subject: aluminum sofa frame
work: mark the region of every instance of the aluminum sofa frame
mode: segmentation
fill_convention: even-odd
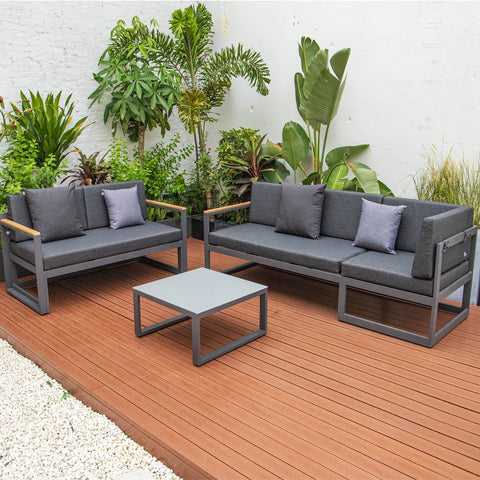
[[[187,250],[186,237],[187,227],[186,208],[151,200],[146,200],[146,204],[160,209],[179,211],[181,218],[181,226],[182,236],[181,240],[147,248],[132,251],[47,270],[44,269],[41,238],[40,232],[3,217],[0,222],[5,274],[5,282],[7,292],[41,315],[48,314],[50,310],[49,303],[48,281],[88,270],[98,269],[103,266],[137,259],[175,273],[180,273],[187,270]],[[12,229],[23,233],[32,238],[34,245],[34,255],[35,263],[33,264],[12,253],[10,244],[11,240],[10,235]],[[145,256],[147,255],[167,250],[177,248],[177,267]],[[18,281],[17,264],[35,275],[35,279],[30,279],[23,281]],[[37,297],[25,289],[35,284],[37,288]]]
[[[219,246],[209,244],[208,235],[204,235],[204,256],[206,268],[211,268],[210,252],[214,252],[246,260],[249,262],[226,270],[223,273],[234,273],[259,264],[287,271],[316,279],[338,284],[339,288],[337,317],[340,321],[358,326],[427,347],[432,347],[440,340],[463,321],[469,314],[474,262],[475,258],[475,245],[478,228],[474,226],[437,244],[433,283],[433,292],[432,296],[423,295],[374,283],[359,280],[334,273],[281,261]],[[418,334],[402,329],[357,316],[346,313],[348,287],[406,302],[429,307],[430,311],[429,331],[427,336]],[[462,242],[468,242],[471,238],[472,246],[469,261],[469,271],[444,289],[440,289],[441,274],[444,254],[449,249]],[[204,232],[208,232],[211,218],[218,214],[236,210],[248,208],[252,202],[245,202],[240,204],[212,209],[204,211]],[[457,306],[441,302],[449,295],[463,286],[462,306]],[[437,317],[439,309],[456,315],[437,332]]]

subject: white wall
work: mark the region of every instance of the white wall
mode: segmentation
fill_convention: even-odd
[[[342,47],[351,47],[347,84],[339,111],[330,132],[329,148],[368,142],[371,146],[361,158],[376,170],[379,177],[401,196],[415,196],[411,177],[424,162],[422,155],[433,144],[446,151],[453,145],[458,155],[474,162],[480,150],[480,2],[320,2],[263,2],[211,1],[206,3],[213,16],[216,48],[240,42],[261,52],[271,71],[270,95],[261,97],[240,80],[236,80],[219,117],[220,121],[210,129],[209,143],[214,149],[218,139],[217,130],[243,126],[259,129],[274,141],[280,141],[283,124],[290,120],[301,121],[296,111],[292,76],[300,69],[297,44],[302,35],[310,36],[333,53]],[[134,14],[147,21],[154,17],[167,32],[169,18],[174,9],[186,7],[191,2],[62,2],[0,2],[0,93],[6,101],[18,101],[18,90],[59,91],[72,92],[78,117],[86,115],[95,123],[82,134],[77,145],[87,153],[107,149],[111,139],[110,128],[102,123],[103,107],[98,105],[88,110],[88,96],[97,86],[91,75],[97,68],[97,60],[107,45],[109,32],[120,17],[129,22]],[[160,138],[159,133],[149,133],[147,140],[150,145]],[[177,120],[172,122],[173,129],[183,133],[183,127]]]

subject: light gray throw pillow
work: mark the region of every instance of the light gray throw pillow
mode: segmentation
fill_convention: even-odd
[[[24,189],[25,194],[33,226],[33,228],[41,233],[41,240],[43,243],[61,239],[84,235],[80,219],[80,212],[74,192],[74,186],[68,187],[45,188],[39,189]]]
[[[362,199],[362,210],[359,225],[353,246],[364,248],[390,254],[396,254],[394,249],[403,211],[407,208],[405,205],[391,206],[377,203]]]
[[[279,212],[275,232],[284,233],[315,239],[319,238],[321,221],[326,185],[299,185],[287,183],[281,183],[281,194]]]
[[[144,224],[145,222],[143,218],[138,198],[137,189],[136,184],[134,187],[123,189],[109,190],[111,189],[104,189],[103,192],[104,197],[107,208],[109,219],[111,229],[118,229],[124,227],[135,225]]]

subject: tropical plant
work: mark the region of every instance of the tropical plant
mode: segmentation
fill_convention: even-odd
[[[233,77],[245,78],[262,96],[268,94],[269,70],[259,53],[245,48],[240,44],[221,49],[218,53],[213,51],[213,24],[211,15],[205,5],[199,4],[174,11],[170,23],[171,37],[161,33],[157,34],[154,50],[157,55],[157,62],[177,71],[181,77],[182,89],[178,104],[179,115],[188,133],[193,134],[195,146],[195,169],[198,181],[200,181],[199,159],[208,154],[206,125],[216,120],[213,114],[213,109],[222,105],[231,86]]]
[[[295,74],[295,89],[297,109],[307,127],[307,132],[298,122],[289,122],[284,126],[282,134],[282,156],[291,167],[296,178],[296,173],[299,169],[303,177],[303,183],[326,183],[329,188],[355,190],[392,195],[391,190],[378,180],[375,172],[363,163],[350,160],[356,155],[368,148],[367,144],[352,146],[339,147],[326,154],[327,141],[332,121],[337,113],[345,84],[345,70],[350,54],[350,48],[339,50],[329,59],[328,49],[321,49],[315,41],[307,37],[302,37],[299,47],[302,71]],[[311,163],[312,173],[308,174],[306,165]],[[353,174],[352,178],[348,178],[349,173]],[[322,124],[325,128],[322,132]]]
[[[61,105],[61,90],[58,94],[48,93],[44,101],[39,92],[35,94],[30,91],[29,97],[20,90],[21,102],[19,106],[11,103],[11,112],[3,115],[2,134],[6,138],[15,137],[21,132],[25,139],[35,141],[37,147],[36,164],[39,168],[49,159],[55,158],[55,168],[59,167],[69,152],[66,152],[88,125],[84,123],[88,117],[82,118],[71,126],[74,104],[71,100],[72,94],[68,95],[65,102]]]
[[[430,151],[423,156],[426,160],[426,164],[414,175],[413,179],[418,199],[455,204],[472,206],[474,210],[474,224],[480,227],[480,157],[477,158],[476,163],[467,162],[463,157],[460,161],[455,160],[453,152],[453,147],[445,154],[439,152],[436,146],[432,146]]]
[[[252,133],[247,130],[242,128],[244,140],[244,150],[239,154],[231,155],[224,161],[224,165],[228,167],[233,171],[237,172],[233,180],[234,190],[238,197],[249,191],[252,183],[257,181],[280,182],[288,176],[289,172],[283,163],[278,160],[282,150],[280,146],[269,141],[264,143],[266,135],[261,136],[255,132]]]
[[[38,156],[38,146],[35,140],[27,138],[25,134],[20,131],[10,140],[8,149],[0,158],[2,165],[0,172],[0,211],[6,211],[6,196],[21,193],[25,187],[30,189],[51,187],[58,179],[66,166],[66,159],[57,166],[57,159],[52,155],[47,158],[40,167],[35,163]]]
[[[79,155],[79,162],[73,167],[63,172],[68,176],[64,178],[61,183],[67,182],[68,181],[70,185],[74,184],[81,185],[90,185],[103,184],[107,182],[110,168],[107,160],[108,150],[100,159],[96,158],[101,154],[98,151],[88,156],[82,152],[83,151],[77,148],[75,150]]]
[[[111,146],[109,160],[110,169],[109,174],[111,181],[118,182],[133,180],[144,180],[145,192],[148,199],[167,201],[180,195],[184,185],[183,174],[179,171],[180,163],[192,154],[193,146],[180,147],[180,138],[177,133],[171,141],[158,143],[150,149],[145,151],[141,159],[136,151],[134,157],[130,160],[126,147],[126,142],[123,138],[114,139]],[[149,217],[152,221],[158,218],[159,209],[149,209]]]
[[[156,23],[153,19],[150,27],[142,22],[138,17],[133,17],[131,27],[127,27],[123,20],[119,20],[110,35],[111,42],[101,56],[99,62],[101,70],[93,76],[100,86],[88,97],[93,100],[91,106],[96,102],[100,102],[105,94],[109,94],[109,100],[105,107],[104,122],[112,119],[112,131],[114,136],[119,125],[124,133],[133,141],[138,143],[138,152],[140,157],[144,154],[145,132],[159,126],[163,137],[170,128],[169,119],[179,95],[179,75],[161,63],[155,61],[156,57],[149,48],[153,45]]]

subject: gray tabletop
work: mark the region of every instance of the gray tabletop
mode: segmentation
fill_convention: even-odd
[[[164,303],[196,315],[201,315],[211,310],[217,310],[219,306],[225,305],[236,301],[242,298],[257,295],[268,287],[253,282],[204,268],[197,269],[135,287],[133,289],[142,295],[160,300]]]

